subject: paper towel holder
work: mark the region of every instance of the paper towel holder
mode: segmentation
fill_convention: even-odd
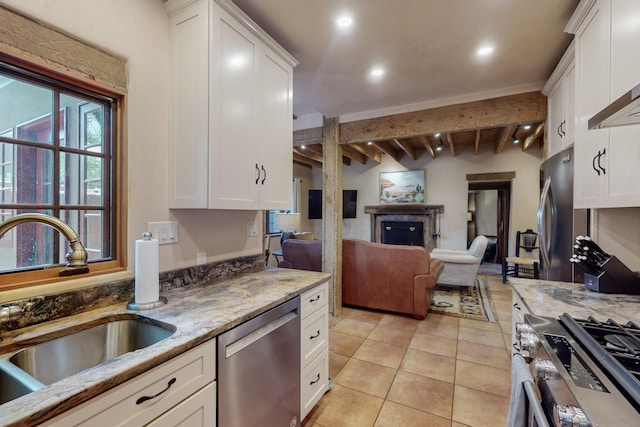
[[[147,310],[159,307],[167,303],[168,301],[166,297],[160,296],[158,301],[147,303],[135,303],[135,301],[130,301],[127,305],[127,309],[139,311],[143,310]]]
[[[145,303],[136,303],[135,300],[129,302],[126,307],[127,309],[137,311],[147,310],[159,307],[168,303],[167,298],[163,296],[159,296],[158,300],[153,302]],[[152,234],[147,231],[142,234],[143,241],[149,240],[152,238]]]

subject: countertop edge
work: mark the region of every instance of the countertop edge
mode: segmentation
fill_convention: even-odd
[[[178,326],[176,332],[170,337],[149,347],[122,355],[95,367],[91,368],[1,405],[0,426],[17,426],[34,425],[51,419],[199,345],[244,322],[331,279],[331,274],[325,273],[273,268],[258,272],[245,273],[224,281],[171,291],[165,294],[169,301],[168,305],[155,309],[137,312],[126,309],[126,304],[117,304],[35,326],[27,327],[23,333],[17,333],[0,346],[0,352],[4,353],[18,342],[28,341],[33,343],[37,337],[106,317],[131,314],[149,318]],[[217,313],[212,319],[201,319],[201,314]],[[237,304],[240,297],[245,304]]]

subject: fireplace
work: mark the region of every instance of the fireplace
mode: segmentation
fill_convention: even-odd
[[[394,244],[416,246],[424,246],[423,222],[417,221],[381,221],[381,242],[387,244]]]
[[[391,204],[389,205],[365,206],[364,211],[371,216],[371,241],[381,243],[392,243],[386,239],[383,242],[383,222],[399,223],[403,223],[403,226],[412,227],[417,223],[422,224],[422,241],[420,245],[425,247],[429,251],[437,246],[438,232],[438,215],[444,213],[444,205],[417,205]],[[415,233],[409,230],[404,234]]]

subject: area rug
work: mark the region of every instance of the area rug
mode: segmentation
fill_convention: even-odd
[[[429,309],[431,312],[435,312],[441,314],[478,320],[493,322],[497,322],[497,316],[491,300],[490,294],[486,278],[476,278],[475,285],[466,287],[460,286],[451,286],[437,285],[433,299]]]

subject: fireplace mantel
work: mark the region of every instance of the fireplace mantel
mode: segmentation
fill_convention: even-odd
[[[386,205],[364,206],[364,212],[371,215],[371,241],[376,242],[381,242],[381,225],[382,221],[422,221],[424,224],[424,238],[425,246],[429,251],[437,246],[438,231],[437,228],[437,214],[444,214],[444,205],[401,204],[390,204]]]

